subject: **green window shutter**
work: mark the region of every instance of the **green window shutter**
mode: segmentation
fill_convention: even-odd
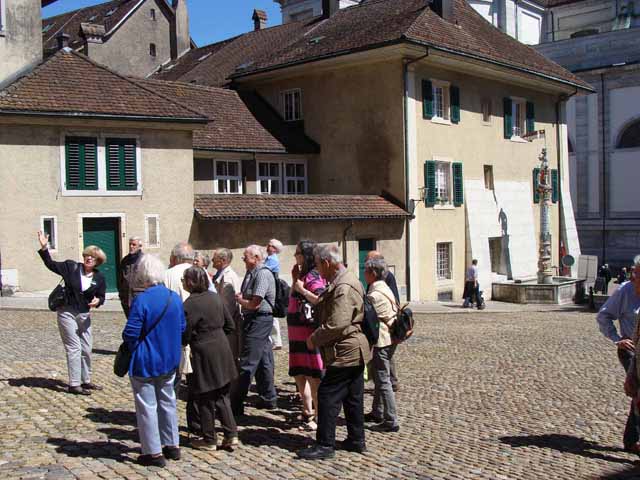
[[[527,133],[531,133],[531,132],[535,131],[535,108],[533,102],[526,102],[526,129]]]
[[[455,207],[461,206],[464,202],[463,176],[463,172],[462,163],[452,163],[453,179],[453,202]]]
[[[557,203],[559,198],[559,183],[558,170],[556,169],[552,169],[551,171],[552,189],[552,201],[553,203]]]
[[[436,161],[426,161],[424,165],[424,175],[425,197],[425,204],[427,207],[431,207],[435,205],[436,197],[436,187],[435,179]]]
[[[534,168],[532,173],[533,179],[533,199],[534,203],[540,203],[540,198],[538,190],[538,177],[540,172],[540,168]]]
[[[512,105],[512,99],[507,97],[503,99],[504,113],[503,111],[504,125],[504,138],[509,139],[512,137],[513,133]]]
[[[460,91],[459,87],[455,86],[450,86],[450,95],[451,117],[451,122],[455,124],[460,123]]]
[[[108,190],[137,190],[137,172],[136,143],[135,139],[106,139],[107,184]]]
[[[431,81],[427,80],[423,80],[422,83],[423,110],[423,118],[427,119],[431,119],[433,116],[433,92],[432,85]]]
[[[97,154],[97,139],[90,137],[66,137],[65,142],[65,168],[66,190],[98,190]]]

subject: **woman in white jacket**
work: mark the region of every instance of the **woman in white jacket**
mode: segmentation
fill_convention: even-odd
[[[371,429],[382,432],[399,432],[399,425],[396,411],[395,396],[392,387],[390,375],[390,365],[397,346],[391,342],[390,328],[396,320],[399,309],[393,293],[383,279],[387,269],[386,261],[382,258],[373,258],[366,261],[364,275],[366,281],[368,285],[367,299],[373,305],[379,320],[379,339],[373,350],[373,375],[375,386],[373,403],[371,412],[365,415],[365,421],[377,423]]]

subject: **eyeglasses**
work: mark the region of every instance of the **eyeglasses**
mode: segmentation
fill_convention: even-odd
[[[94,260],[97,258],[92,255],[84,255],[82,256],[86,259],[90,259]]]

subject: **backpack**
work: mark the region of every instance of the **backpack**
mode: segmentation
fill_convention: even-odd
[[[412,336],[414,325],[413,313],[407,304],[403,307],[399,307],[396,319],[390,329],[391,339],[393,344],[399,344],[405,341]]]
[[[377,344],[379,337],[379,318],[372,303],[367,298],[365,294],[364,301],[364,316],[361,327],[363,333],[367,339],[370,346],[374,346]]]
[[[276,291],[274,304],[271,305],[273,314],[273,316],[278,318],[285,317],[288,307],[290,292],[290,288],[286,281],[279,278],[278,273],[272,272],[275,282]]]

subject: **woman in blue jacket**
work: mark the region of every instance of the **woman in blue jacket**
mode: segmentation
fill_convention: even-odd
[[[129,372],[134,396],[137,422],[142,453],[138,460],[141,465],[164,467],[167,459],[177,460],[180,458],[176,396],[174,388],[174,380],[181,356],[181,337],[186,325],[182,302],[179,296],[163,285],[165,267],[157,257],[150,255],[144,255],[140,262],[135,283],[145,286],[145,291],[137,296],[133,301],[127,323],[122,335],[129,348],[133,352]]]

